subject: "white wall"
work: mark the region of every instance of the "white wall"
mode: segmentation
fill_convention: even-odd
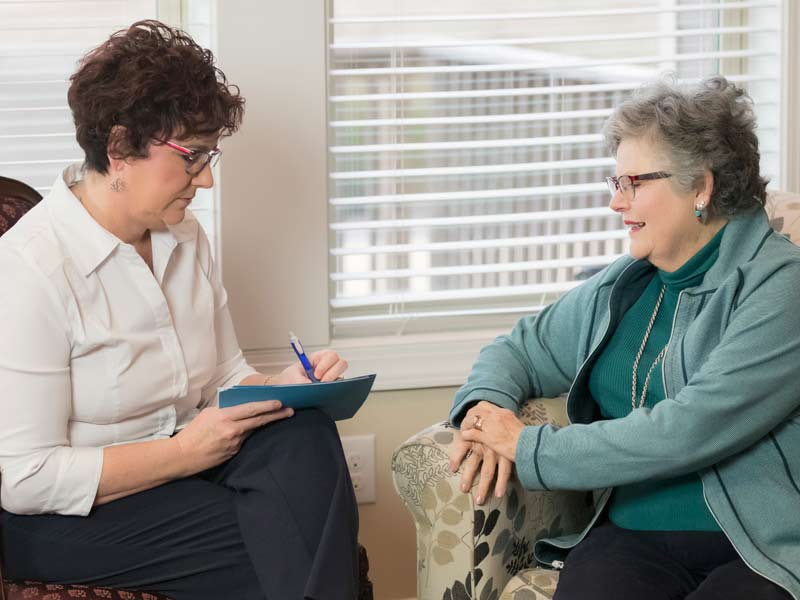
[[[415,597],[416,593],[416,533],[412,518],[394,489],[390,470],[392,454],[401,443],[419,431],[434,423],[444,421],[451,405],[455,388],[392,391],[373,393],[356,416],[352,420],[337,422],[341,435],[375,434],[376,446],[376,503],[359,505],[359,518],[360,522],[359,541],[367,550],[370,563],[370,577],[374,585],[376,600],[395,600]]]
[[[245,350],[287,346],[289,329],[297,333],[308,347],[328,344],[327,239],[325,44],[324,2],[305,2],[227,0],[218,3],[218,59],[230,81],[238,85],[247,101],[243,129],[222,144],[225,156],[220,166],[220,230],[223,273],[240,344]]]

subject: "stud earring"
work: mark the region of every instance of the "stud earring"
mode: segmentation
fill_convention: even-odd
[[[705,203],[702,202],[695,205],[694,215],[701,224],[705,224],[707,217],[707,211],[705,208]]]

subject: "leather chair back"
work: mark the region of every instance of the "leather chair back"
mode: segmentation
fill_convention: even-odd
[[[41,200],[42,196],[33,188],[19,181],[5,177],[0,176],[0,235],[2,235],[9,229],[29,210]]]

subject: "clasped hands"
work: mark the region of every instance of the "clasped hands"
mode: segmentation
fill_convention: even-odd
[[[460,432],[450,454],[450,470],[455,473],[462,464],[461,485],[462,492],[468,492],[477,477],[479,478],[474,494],[475,502],[480,505],[485,502],[493,482],[495,496],[499,498],[505,495],[515,457],[518,440],[524,425],[512,411],[497,406],[487,401],[481,401],[468,410],[462,421]]]

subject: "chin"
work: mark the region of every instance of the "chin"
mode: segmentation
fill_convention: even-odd
[[[179,211],[171,211],[163,215],[163,222],[167,225],[176,225],[182,222],[186,215],[186,210],[181,210]]]
[[[628,253],[631,257],[637,260],[645,260],[649,258],[650,254],[650,249],[644,248],[640,245],[633,242],[630,246]]]

